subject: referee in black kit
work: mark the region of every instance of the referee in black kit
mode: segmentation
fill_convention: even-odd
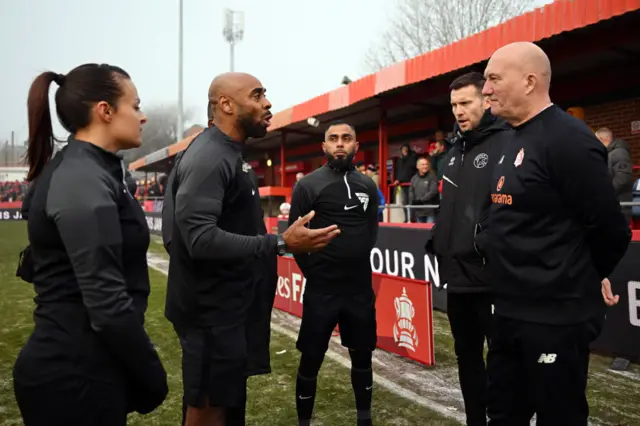
[[[527,426],[535,412],[538,426],[586,426],[588,422],[588,404],[586,398],[590,344],[602,330],[606,307],[601,294],[601,283],[614,269],[626,251],[631,238],[630,230],[616,198],[608,171],[606,150],[587,126],[552,103],[549,95],[551,68],[548,57],[533,43],[520,42],[505,46],[494,53],[485,70],[486,83],[482,92],[489,98],[492,112],[510,123],[515,128],[494,171],[488,231],[479,235],[476,242],[488,257],[495,294],[495,329],[488,355],[488,413],[491,426]]]
[[[378,230],[378,191],[373,179],[355,170],[352,162],[358,148],[355,131],[351,125],[340,122],[328,126],[322,147],[328,161],[326,165],[307,175],[298,182],[293,193],[289,218],[290,223],[312,210],[317,213],[309,224],[309,228],[323,228],[336,223],[342,233],[318,253],[293,255],[307,281],[303,301],[302,322],[297,343],[301,358],[296,384],[296,402],[299,426],[308,426],[311,420],[316,392],[317,377],[334,328],[339,324],[342,344],[348,348],[352,363],[351,375],[357,410],[357,425],[362,426],[371,425],[372,369],[372,353],[376,346],[377,338],[375,305],[370,260],[370,253],[375,244]]]
[[[314,251],[324,247],[340,232],[333,226],[312,231],[302,226],[313,217],[313,211],[293,224],[281,235],[266,234],[258,191],[242,156],[244,142],[250,137],[260,137],[265,135],[271,119],[270,104],[265,95],[265,89],[255,77],[242,73],[227,73],[214,78],[209,91],[209,101],[213,108],[213,126],[197,136],[181,156],[170,184],[175,211],[169,245],[170,260],[165,313],[177,332],[182,349],[182,367],[186,426],[236,426],[245,424],[246,376],[269,372],[269,320],[277,281],[276,254]],[[255,353],[264,354],[263,363],[256,363]]]

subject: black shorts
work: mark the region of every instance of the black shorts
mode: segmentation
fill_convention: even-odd
[[[302,322],[297,342],[297,349],[304,353],[323,354],[327,351],[332,332],[338,324],[342,345],[353,350],[365,350],[372,351],[376,348],[377,336],[377,329],[375,303],[375,295],[372,289],[364,292],[339,294],[328,294],[309,291],[304,292]]]
[[[182,349],[182,368],[184,395],[184,404],[193,407],[204,407],[207,403],[211,406],[222,407],[244,407],[246,399],[246,378],[247,356],[245,328],[243,324],[202,328],[188,327],[175,327]]]

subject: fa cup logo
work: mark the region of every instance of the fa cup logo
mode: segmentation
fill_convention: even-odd
[[[412,302],[406,294],[406,287],[405,287],[401,296],[394,299],[394,303],[397,319],[396,323],[394,325],[394,339],[398,346],[403,347],[415,352],[415,347],[417,347],[419,343],[417,333],[412,321],[415,315],[415,309]]]

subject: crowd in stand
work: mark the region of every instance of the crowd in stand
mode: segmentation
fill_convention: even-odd
[[[395,189],[396,199],[403,205],[422,206],[434,206],[439,204],[442,173],[447,152],[450,147],[455,141],[455,136],[448,141],[443,131],[437,131],[434,136],[436,141],[431,142],[426,154],[419,155],[411,149],[410,144],[404,144],[401,148],[401,154],[396,163],[395,179],[392,183]],[[404,222],[433,223],[435,219],[435,208],[431,207],[407,209],[404,212]]]
[[[442,130],[434,133],[434,140],[429,144],[427,152],[423,154],[416,153],[408,143],[401,146],[401,154],[395,165],[395,180],[388,183],[393,184],[395,199],[400,205],[424,206],[404,210],[404,222],[435,223],[436,207],[439,203],[443,176],[444,162],[450,147],[458,140],[455,132],[448,139]],[[629,146],[625,141],[615,138],[608,128],[600,128],[595,133],[607,148],[609,153],[609,166],[616,192],[622,202],[632,201],[631,195],[633,190],[634,201],[640,201],[640,180],[634,180]],[[139,180],[136,198],[142,202],[146,200],[155,200],[161,209],[161,199],[164,195],[164,183],[167,177],[163,175],[158,178],[152,177],[146,182]],[[26,190],[26,182],[11,182],[9,183],[0,183],[0,193],[3,201],[12,201],[21,200]],[[357,170],[373,179],[379,188],[379,166],[375,164],[367,164],[361,162],[354,164]],[[633,212],[634,228],[640,228],[640,207],[634,207]],[[380,221],[382,221],[383,207],[387,201],[379,189],[380,203]],[[624,212],[631,220],[631,208],[625,207]],[[295,179],[300,180],[305,174],[299,172]]]
[[[401,155],[397,160],[394,184],[396,188],[396,194],[402,194],[401,205],[421,206],[434,206],[439,204],[445,158],[449,148],[455,144],[460,136],[459,132],[454,132],[453,136],[447,140],[442,132],[436,132],[435,137],[436,141],[431,144],[426,155],[419,155],[411,149],[409,144],[402,145]],[[629,144],[625,141],[615,137],[610,129],[604,127],[597,130],[595,134],[607,149],[608,155],[608,165],[614,188],[620,202],[640,201],[640,179],[635,180]],[[405,222],[431,223],[435,222],[435,208],[431,207],[405,209]],[[640,206],[629,207],[625,206],[623,212],[635,229],[640,228]]]
[[[21,201],[27,193],[28,185],[26,181],[9,181],[5,182],[0,182],[0,202],[8,202]]]

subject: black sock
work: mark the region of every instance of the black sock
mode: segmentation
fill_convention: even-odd
[[[359,369],[351,367],[351,376],[352,386],[354,391],[356,403],[358,426],[362,426],[371,425],[371,406],[372,396],[373,378],[372,369]]]
[[[227,407],[225,414],[225,426],[245,426],[246,422],[245,417],[245,407]]]
[[[296,407],[300,426],[305,426],[309,425],[313,410],[316,392],[317,377],[309,379],[298,374],[296,381]]]

